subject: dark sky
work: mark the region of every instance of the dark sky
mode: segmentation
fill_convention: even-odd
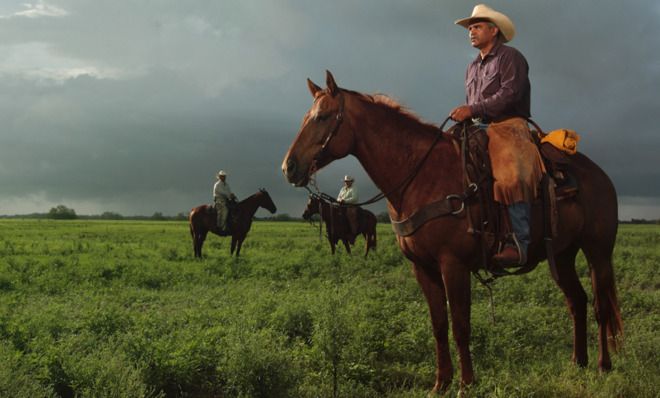
[[[186,212],[195,205],[210,202],[215,172],[226,169],[231,187],[240,198],[267,187],[281,212],[299,216],[305,206],[306,192],[286,184],[279,165],[311,102],[305,81],[307,76],[323,86],[326,68],[332,71],[340,86],[362,92],[389,94],[430,122],[440,123],[452,108],[464,100],[463,78],[466,66],[476,55],[463,28],[453,24],[454,20],[469,16],[476,2],[407,0],[319,1],[315,0],[235,1],[46,0],[24,5],[24,0],[3,0],[0,6],[0,206],[0,215],[42,212],[62,203],[85,215],[113,211],[127,215]],[[514,1],[492,1],[487,4],[506,14],[516,23],[517,35],[510,44],[524,53],[530,65],[533,118],[546,130],[571,127],[581,135],[580,150],[597,162],[613,179],[619,195],[621,218],[660,218],[659,140],[657,115],[660,111],[660,4],[656,1],[603,2],[597,1]],[[344,174],[355,175],[363,199],[377,192],[354,158],[335,162],[318,174],[321,189],[336,195]],[[381,212],[382,204],[371,208]]]

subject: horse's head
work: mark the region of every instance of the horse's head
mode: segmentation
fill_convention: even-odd
[[[310,195],[304,212],[302,216],[303,219],[309,221],[313,215],[319,213],[319,201],[318,197],[311,195]]]
[[[268,192],[264,188],[260,188],[259,190],[261,195],[260,194],[259,206],[264,208],[271,212],[271,214],[274,214],[277,210],[276,206],[273,201]]]
[[[307,78],[308,87],[314,99],[313,105],[304,116],[300,130],[290,147],[282,163],[282,170],[288,181],[298,187],[307,185],[311,176],[315,172],[334,160],[348,156],[353,146],[353,134],[349,123],[343,122],[346,116],[344,107],[347,94],[337,86],[331,73],[326,70],[326,88],[322,89]]]

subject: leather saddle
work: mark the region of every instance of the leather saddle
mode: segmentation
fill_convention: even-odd
[[[231,200],[227,202],[228,215],[227,218],[227,230],[220,231],[219,235],[223,236],[227,236],[231,235],[240,215],[240,209],[236,201]],[[209,215],[215,220],[217,220],[217,211],[215,203],[207,205],[207,211]]]
[[[480,211],[476,213],[467,211],[470,225],[468,232],[482,236],[484,268],[497,276],[499,271],[494,264],[490,264],[490,258],[502,248],[511,230],[506,207],[494,201],[492,169],[488,149],[488,137],[485,129],[474,125],[457,124],[450,129],[449,133],[461,147],[462,159],[466,177],[466,185],[473,183],[477,185],[478,189],[473,201],[477,202]],[[575,196],[578,191],[577,180],[570,170],[571,157],[548,143],[541,144],[542,132],[532,130],[532,136],[539,149],[547,172],[542,181],[541,197],[536,200],[543,208],[543,228],[545,238],[550,240],[557,235],[557,201]],[[528,264],[519,268],[515,273],[524,273],[532,270],[537,264]]]

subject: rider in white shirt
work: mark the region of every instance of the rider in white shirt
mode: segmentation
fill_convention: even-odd
[[[344,178],[344,185],[341,189],[337,198],[337,201],[341,204],[356,204],[359,200],[357,188],[354,184],[354,180],[352,176],[346,175]],[[356,236],[358,229],[358,206],[350,206],[345,208],[346,212],[346,215],[352,234]]]
[[[214,184],[213,191],[214,201],[217,213],[217,224],[219,229],[224,232],[228,231],[227,225],[228,211],[228,202],[236,200],[236,196],[232,192],[226,180],[227,174],[224,170],[220,170],[217,174],[218,181]]]

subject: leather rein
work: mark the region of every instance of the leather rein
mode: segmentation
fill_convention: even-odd
[[[408,175],[399,183],[389,191],[385,193],[381,192],[366,201],[352,204],[339,204],[335,203],[336,206],[345,207],[352,207],[368,205],[375,203],[385,198],[399,190],[403,193],[419,172],[430,155],[435,146],[446,132],[442,129],[450,119],[448,116],[440,126],[440,133],[435,136],[434,140],[423,157],[417,163]],[[341,92],[339,95],[339,109],[335,118],[336,123],[328,132],[318,153],[314,158],[309,174],[312,176],[316,173],[318,160],[327,152],[329,143],[335,136],[339,130],[344,120],[343,114],[344,112],[344,96]],[[322,200],[328,198],[335,199],[321,192],[313,178],[311,178],[311,185],[315,188],[317,192],[313,192],[308,186],[305,186],[309,193],[318,197]],[[467,194],[450,194],[444,199],[447,201],[462,199]],[[459,214],[464,208],[464,203],[461,203],[460,209],[452,210],[452,214]]]

